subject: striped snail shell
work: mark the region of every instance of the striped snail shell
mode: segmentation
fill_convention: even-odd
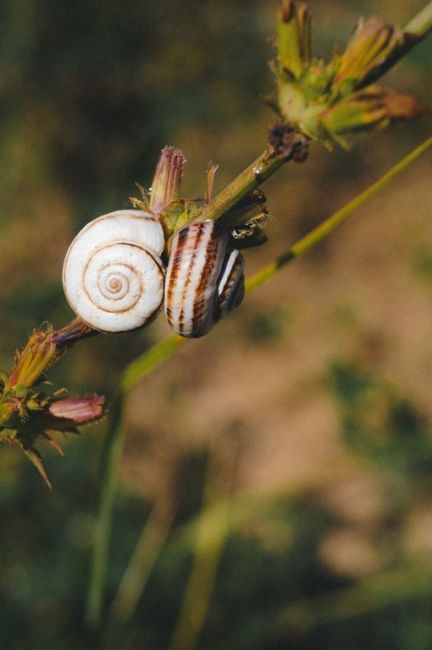
[[[90,222],[80,231],[71,244],[65,258],[63,270],[63,284],[66,297],[71,307],[81,319],[97,331],[116,332],[132,330],[142,326],[158,312],[163,300],[164,267],[160,259],[165,243],[162,227],[157,217],[140,210],[119,210],[102,216]]]
[[[207,333],[222,317],[240,304],[244,296],[244,260],[240,252],[233,247],[230,237],[227,231],[214,221],[208,220],[192,223],[179,231],[174,235],[166,273],[165,292],[165,313],[172,330],[185,337],[200,337]]]

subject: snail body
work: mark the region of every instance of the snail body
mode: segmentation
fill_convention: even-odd
[[[167,319],[172,329],[181,336],[193,338],[203,336],[225,315],[240,304],[244,295],[244,260],[240,252],[234,248],[229,233],[214,221],[208,220],[194,222],[179,231],[174,235],[166,273],[164,306]]]
[[[113,332],[133,330],[146,324],[161,308],[163,297],[164,267],[160,257],[165,245],[163,230],[157,217],[141,210],[119,210],[102,216],[90,222],[80,231],[71,244],[65,258],[63,269],[63,284],[66,297],[71,307],[80,318],[93,328],[100,331]]]

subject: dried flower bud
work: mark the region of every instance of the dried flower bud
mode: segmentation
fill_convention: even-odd
[[[311,40],[311,18],[306,4],[302,3],[298,5],[292,0],[284,0],[281,4],[278,20],[278,33],[277,37],[279,64],[279,74],[286,73],[289,77],[299,78],[310,61],[311,48],[310,44]]]
[[[371,86],[349,96],[321,114],[321,124],[329,134],[335,138],[348,134],[366,130],[386,127],[389,123],[402,120],[409,120],[416,119],[424,113],[424,106],[408,95],[396,93],[390,89],[377,86]]]
[[[36,446],[41,437],[61,453],[61,449],[58,443],[50,437],[49,431],[78,432],[77,426],[96,421],[105,415],[104,398],[97,396],[78,398],[60,398],[65,390],[39,391],[35,388],[43,379],[48,368],[59,359],[66,349],[81,339],[97,333],[79,319],[75,319],[67,326],[57,331],[50,327],[33,333],[22,351],[17,354],[14,367],[9,375],[1,374],[0,399],[0,441],[18,444],[40,474],[47,485],[51,487],[41,456]]]
[[[37,331],[32,334],[23,350],[17,354],[14,368],[11,372],[5,386],[6,390],[20,386],[31,387],[39,383],[46,370],[56,361],[59,355],[59,351],[53,339],[53,329],[48,329],[44,331]]]
[[[277,76],[278,96],[271,104],[278,114],[289,126],[312,139],[320,140],[330,149],[334,140],[346,145],[343,135],[376,128],[383,128],[394,121],[414,119],[424,112],[422,105],[406,95],[402,95],[370,85],[388,70],[416,43],[426,34],[418,35],[401,29],[387,24],[377,18],[361,19],[353,36],[342,54],[336,54],[327,65],[321,58],[312,58],[310,48],[310,17],[305,5],[296,5],[293,0],[283,0],[278,16],[277,32],[278,65],[273,67]]]
[[[23,350],[16,355],[15,365],[4,384],[4,393],[12,389],[16,391],[18,387],[30,388],[38,384],[43,378],[46,372],[62,355],[66,350],[79,340],[98,333],[78,318],[60,330],[55,330],[51,327],[35,331],[30,337]]]
[[[394,52],[402,47],[407,37],[401,29],[386,24],[378,18],[374,17],[366,20],[360,19],[355,33],[344,52],[339,58],[338,69],[333,82],[333,89],[339,92],[346,93],[364,87],[379,78],[388,68],[393,59]]]
[[[50,414],[60,422],[56,423],[61,426],[61,420],[65,420],[76,425],[81,425],[99,420],[105,413],[104,399],[97,395],[79,398],[67,398],[56,401],[51,404],[48,409]]]
[[[28,390],[26,397],[20,399],[10,395],[0,404],[0,442],[6,442],[18,444],[22,450],[36,468],[46,484],[52,488],[40,453],[36,446],[41,438],[46,441],[62,455],[61,447],[50,435],[51,431],[78,433],[79,426],[102,419],[106,412],[104,398],[96,395],[82,398],[70,398],[58,399],[58,394],[63,391],[56,391],[49,395]]]
[[[172,202],[179,198],[184,168],[186,160],[181,150],[166,145],[162,150],[158,161],[152,185],[150,203],[150,208],[153,212],[160,213]]]

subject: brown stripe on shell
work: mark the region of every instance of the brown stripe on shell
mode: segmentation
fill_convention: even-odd
[[[165,298],[165,310],[168,320],[170,321],[172,311],[170,306],[173,300],[174,288],[175,288],[181,264],[182,253],[185,247],[187,239],[187,233],[186,229],[183,229],[177,233],[172,243],[172,249],[166,273]]]
[[[188,239],[192,239],[193,243],[192,255],[188,260],[189,268],[183,286],[183,295],[185,297],[191,283],[191,277],[193,269],[193,266],[197,256],[197,252],[202,244],[201,243],[205,229],[206,224],[203,222],[198,222],[192,225],[195,227],[190,227],[186,229],[187,231]],[[182,306],[179,316],[179,327],[180,333],[184,333],[186,331],[184,327],[185,323],[185,318],[184,309]],[[192,328],[194,331],[194,314],[192,320]],[[194,300],[194,306],[195,304],[195,298]]]
[[[194,305],[192,324],[193,337],[199,337],[204,335],[214,326],[218,319],[216,306],[217,296],[217,279],[223,267],[228,241],[228,233],[213,221],[202,222],[210,234],[206,249],[205,257],[206,261],[201,274],[199,282],[195,290]]]
[[[199,263],[205,276],[207,270],[208,259],[212,254],[212,239],[209,227],[213,230],[214,224],[209,221],[204,222],[197,222],[182,229],[173,239],[171,250],[171,254],[168,265],[165,295],[166,296],[165,311],[171,327],[177,332],[185,336],[194,335],[194,323],[196,319],[190,310],[194,311],[197,287],[201,285],[201,274],[197,277],[197,264]],[[204,237],[209,240],[206,245],[203,241]],[[201,249],[205,244],[204,253]],[[184,313],[186,305],[188,312]],[[196,260],[199,254],[200,260]]]
[[[174,236],[166,276],[165,299],[165,312],[170,325],[177,333],[187,337],[199,337],[208,332],[221,317],[240,303],[244,293],[243,258],[239,253],[232,260],[231,255],[234,250],[230,242],[228,233],[218,223],[209,220],[190,224],[181,230]],[[233,266],[227,278],[224,278],[225,266],[229,259]],[[219,285],[223,278],[224,284],[222,291]],[[179,286],[180,278],[184,286]],[[202,240],[208,237],[207,244]],[[189,311],[192,306],[192,317]],[[205,244],[205,251],[201,250]]]

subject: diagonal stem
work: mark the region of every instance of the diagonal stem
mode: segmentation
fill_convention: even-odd
[[[173,355],[178,347],[189,341],[172,334],[151,348],[126,367],[122,375],[118,406],[112,412],[106,444],[105,462],[102,471],[104,477],[101,492],[100,509],[95,541],[93,560],[87,608],[87,621],[91,627],[97,628],[100,623],[105,583],[109,542],[112,524],[113,503],[124,433],[121,424],[121,401],[136,384]],[[406,156],[390,170],[341,209],[329,217],[275,260],[264,267],[247,282],[247,292],[253,291],[271,278],[282,268],[307,252],[328,236],[336,227],[340,225],[358,208],[365,203],[432,146],[432,137],[425,141]]]
[[[209,219],[216,220],[226,213],[233,207],[243,198],[260,185],[284,164],[284,157],[280,155],[276,155],[267,149],[251,164],[244,170],[227,186],[208,203],[201,208],[195,218],[202,220]]]
[[[266,150],[251,164],[244,170],[227,186],[208,203],[201,208],[196,216],[199,220],[210,219],[218,219],[234,206],[251,191],[260,185],[284,164],[286,160],[282,154]],[[392,66],[410,50],[428,35],[432,28],[432,0],[404,26],[403,31],[407,32],[416,38],[408,41],[405,47],[398,52],[398,56],[392,60]]]
[[[408,154],[385,174],[353,199],[342,208],[326,219],[273,261],[265,266],[247,281],[246,288],[248,293],[254,290],[263,284],[276,274],[279,270],[297,258],[303,255],[327,237],[335,228],[343,223],[354,211],[365,203],[432,146],[432,136]],[[176,335],[170,335],[155,345],[127,366],[122,375],[121,384],[125,394],[134,387],[137,383],[174,354],[175,350],[182,344],[186,344],[191,341]]]
[[[335,228],[341,224],[358,208],[366,202],[389,183],[396,176],[413,162],[423,153],[432,146],[432,137],[426,140],[406,156],[386,173],[342,208],[326,219],[319,225],[293,245],[289,250],[279,256],[272,262],[265,266],[247,281],[247,291],[251,291],[260,286],[276,274],[278,270],[296,258],[300,257],[328,236]]]
[[[404,28],[404,31],[424,38],[432,28],[432,1],[430,1],[413,19],[406,24]]]
[[[111,533],[114,502],[124,438],[122,423],[122,398],[120,394],[114,397],[111,413],[110,423],[107,434],[101,466],[102,483],[101,488],[101,496],[94,542],[94,553],[87,601],[86,620],[90,628],[97,628],[100,619],[106,578],[106,569],[108,560],[109,546],[108,542]]]

